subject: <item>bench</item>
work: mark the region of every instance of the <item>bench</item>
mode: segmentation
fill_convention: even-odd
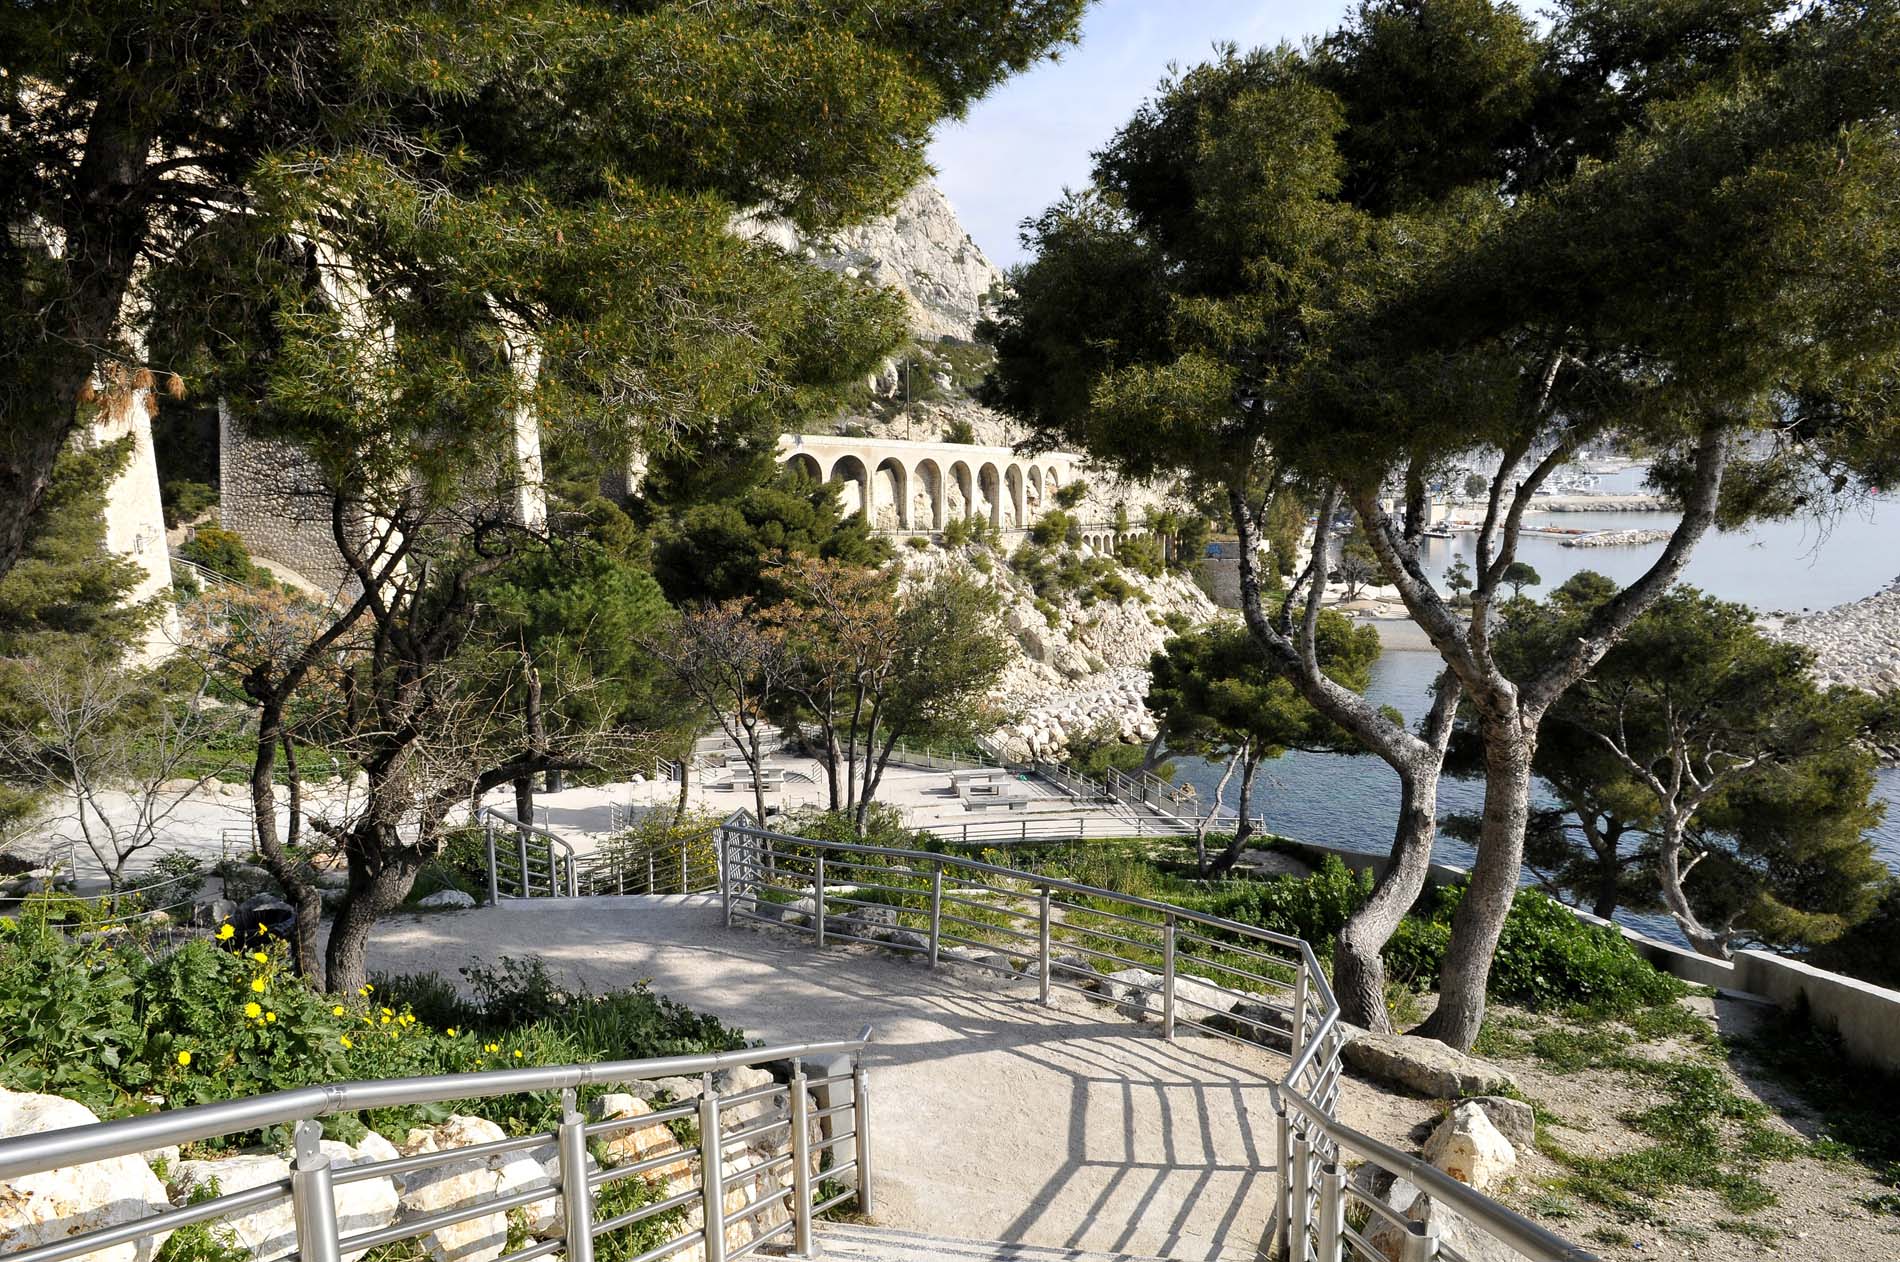
[[[983,809],[987,807],[998,806],[1011,810],[1025,809],[1029,800],[1028,794],[1015,790],[1013,785],[992,781],[964,784],[956,790],[965,810]]]
[[[735,773],[729,785],[735,790],[750,791],[757,787],[768,791],[782,789],[785,773],[782,768],[767,767],[760,770],[755,787],[755,778],[749,770],[743,770]]]
[[[996,768],[957,769],[950,773],[950,785],[953,790],[959,790],[966,785],[993,781],[1008,774],[1002,769]]]

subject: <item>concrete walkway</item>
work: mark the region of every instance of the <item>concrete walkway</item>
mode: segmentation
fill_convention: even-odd
[[[1036,1003],[1034,984],[1009,983],[963,967],[933,972],[919,963],[851,948],[816,950],[809,941],[776,932],[724,928],[715,899],[630,897],[393,918],[379,927],[371,948],[371,968],[393,972],[437,971],[450,979],[471,958],[538,955],[558,974],[598,990],[638,981],[769,1042],[848,1037],[868,1022],[876,1028],[870,1063],[877,1223],[933,1235],[1199,1262],[1251,1259],[1265,1242],[1273,1206],[1274,1143],[1268,1084],[1284,1062],[1266,1051],[1199,1036],[1164,1042],[1158,1034],[1077,997],[1051,1008]]]

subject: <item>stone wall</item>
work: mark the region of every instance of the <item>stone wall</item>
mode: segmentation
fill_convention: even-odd
[[[255,558],[283,567],[327,594],[344,591],[351,581],[333,540],[330,500],[312,464],[294,444],[250,435],[222,401],[219,406],[220,478],[220,524],[240,535]]]

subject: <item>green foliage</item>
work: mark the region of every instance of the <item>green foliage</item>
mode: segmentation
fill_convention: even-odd
[[[1075,510],[1087,496],[1088,490],[1087,482],[1077,480],[1058,487],[1051,498],[1056,508],[1066,511]]]
[[[175,481],[162,484],[161,493],[165,522],[168,528],[195,521],[219,504],[219,490],[208,483],[193,481]]]
[[[1029,541],[1038,547],[1047,549],[1061,546],[1069,542],[1072,533],[1078,533],[1071,517],[1060,509],[1053,509],[1046,513],[1031,526],[1029,532]]]
[[[1585,923],[1559,903],[1539,891],[1525,890],[1518,893],[1506,918],[1489,977],[1488,989],[1493,998],[1541,1011],[1581,1008],[1604,1014],[1626,1016],[1645,1008],[1671,1002],[1688,992],[1684,984],[1638,957],[1616,928]],[[1387,961],[1395,976],[1422,978],[1436,976],[1440,956],[1449,942],[1451,921],[1463,894],[1463,886],[1440,888],[1428,915],[1407,920],[1388,948]]]
[[[975,444],[976,436],[972,422],[965,417],[957,416],[951,418],[946,424],[941,440],[946,443],[961,444]]]
[[[126,598],[144,575],[133,561],[107,551],[104,515],[107,491],[129,457],[129,446],[121,443],[70,451],[60,459],[18,562],[0,578],[0,657],[23,657],[57,643],[71,644],[83,652],[112,656],[131,644],[149,620],[153,610],[126,605]]]
[[[1370,868],[1355,874],[1337,856],[1327,855],[1312,877],[1266,881],[1237,881],[1222,883],[1199,908],[1231,920],[1306,939],[1320,955],[1331,955],[1337,937],[1354,911],[1370,896],[1373,880]]]
[[[439,977],[397,978],[349,996],[316,995],[288,972],[281,946],[265,951],[261,960],[197,941],[157,959],[128,944],[85,943],[5,922],[0,934],[0,1003],[12,1018],[0,1035],[0,1081],[10,1088],[67,1094],[109,1119],[150,1110],[143,1096],[157,1092],[174,1108],[332,1080],[456,1072],[729,1049],[745,1045],[737,1032],[640,987],[599,996],[555,984],[540,961],[501,960],[498,967],[467,970],[474,1001],[462,1000]],[[556,1121],[557,1100],[535,1096],[476,1102],[467,1107],[517,1134]],[[367,1123],[399,1138],[426,1113],[406,1108],[369,1115]],[[345,1132],[357,1123],[335,1118],[328,1125]]]
[[[770,565],[782,554],[819,556],[865,566],[888,559],[889,545],[880,537],[871,535],[861,515],[842,516],[836,485],[814,483],[795,470],[784,470],[772,482],[749,489],[735,501],[695,506],[662,529],[653,557],[653,573],[669,600],[678,605],[690,602],[778,594],[769,577]],[[953,546],[952,529],[946,529],[946,542]]]
[[[1118,562],[1150,578],[1158,578],[1165,570],[1162,543],[1153,535],[1126,536],[1116,544],[1115,555]]]
[[[182,558],[244,585],[255,585],[272,581],[268,572],[255,565],[241,535],[220,527],[207,525],[197,528],[178,550]]]

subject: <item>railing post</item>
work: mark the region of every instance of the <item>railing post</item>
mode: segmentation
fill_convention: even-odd
[[[562,1118],[558,1135],[559,1183],[562,1191],[564,1224],[564,1251],[567,1262],[593,1262],[592,1197],[588,1180],[586,1135],[575,1089],[567,1088],[562,1091]]]
[[[495,844],[493,819],[484,819],[485,847],[488,869],[488,881],[490,906],[498,906],[500,897],[499,886],[498,858]]]
[[[579,897],[579,878],[576,858],[571,852],[566,858],[567,883],[569,897]]]
[[[816,856],[814,886],[816,943],[819,948],[825,947],[826,933],[825,927],[826,911],[825,884],[825,858],[822,852]]]
[[[689,893],[688,884],[688,850],[687,843],[682,839],[680,846],[680,892],[683,896]]]
[[[517,843],[517,853],[520,869],[520,891],[523,898],[532,898],[532,891],[526,829],[517,825],[516,831]]]
[[[1345,1220],[1344,1174],[1337,1162],[1323,1162],[1319,1169],[1319,1196],[1317,1230],[1317,1262],[1342,1262]]]
[[[1401,1248],[1401,1262],[1437,1262],[1440,1256],[1439,1239],[1435,1229],[1425,1224],[1413,1224],[1412,1230],[1402,1237]]]
[[[702,1213],[704,1224],[704,1262],[725,1262],[724,1189],[720,1103],[716,1094],[712,1073],[702,1075],[702,1091],[699,1114],[702,1173]]]
[[[1171,1040],[1175,1037],[1175,1000],[1177,925],[1175,914],[1169,913],[1165,919],[1163,948],[1163,1028],[1164,1038]]]
[[[1050,997],[1052,961],[1051,942],[1051,921],[1052,899],[1051,890],[1045,886],[1040,890],[1039,907],[1039,958],[1040,1002],[1048,1004]]]
[[[813,1256],[812,1222],[811,1165],[809,1146],[809,1101],[805,1075],[801,1059],[794,1059],[792,1076],[788,1085],[790,1096],[791,1151],[793,1160],[792,1185],[794,1236],[794,1254],[806,1258]]]
[[[1294,1001],[1290,1038],[1290,1058],[1295,1061],[1299,1059],[1305,1044],[1305,1022],[1309,1001],[1308,997],[1309,977],[1305,956],[1303,952],[1300,964],[1296,972]]]
[[[733,908],[731,878],[730,831],[722,827],[719,831],[718,840],[718,848],[720,855],[720,888],[725,927],[730,929],[732,925]]]
[[[1290,1246],[1287,1256],[1289,1262],[1312,1262],[1310,1231],[1311,1225],[1312,1150],[1310,1140],[1304,1128],[1295,1128],[1291,1158]]]
[[[937,863],[932,869],[929,920],[928,958],[930,967],[934,969],[938,963],[941,937],[941,915],[943,871],[941,863]]]
[[[868,1076],[861,1051],[855,1056],[853,1069],[855,1150],[857,1170],[857,1187],[858,1213],[868,1218],[874,1215],[873,1183],[871,1169],[872,1150],[870,1132],[871,1117],[869,1095]]]
[[[339,1231],[333,1191],[332,1170],[329,1159],[321,1150],[322,1124],[313,1118],[298,1122],[294,1132],[294,1158],[291,1177],[294,1222],[300,1262],[340,1262]]]
[[[1292,1184],[1290,1124],[1284,1101],[1275,1100],[1275,1132],[1277,1179],[1278,1184],[1275,1217],[1278,1253],[1283,1259],[1289,1256],[1291,1188]]]

